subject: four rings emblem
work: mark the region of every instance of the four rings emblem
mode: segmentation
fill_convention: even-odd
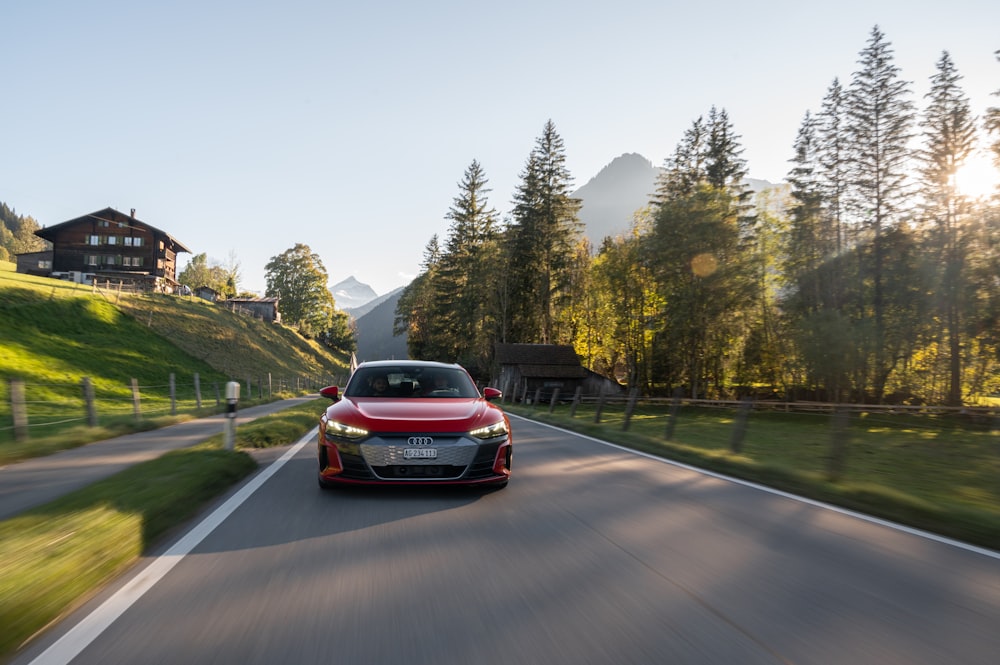
[[[428,436],[412,436],[407,439],[407,445],[433,445],[433,438]]]

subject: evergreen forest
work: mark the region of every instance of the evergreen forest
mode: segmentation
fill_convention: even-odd
[[[693,121],[664,165],[649,205],[635,212],[629,231],[592,246],[583,238],[562,139],[550,119],[524,164],[510,213],[502,219],[488,200],[488,175],[476,160],[466,169],[447,215],[450,224],[446,238],[431,237],[424,250],[420,274],[404,291],[396,310],[395,331],[407,333],[411,357],[460,362],[481,377],[495,376],[492,351],[496,343],[572,344],[587,368],[647,395],[682,394],[704,398],[775,397],[842,402],[965,405],[1000,395],[1000,189],[977,197],[961,189],[962,167],[978,153],[990,154],[1000,183],[1000,106],[973,110],[958,71],[947,52],[941,54],[922,100],[895,64],[891,42],[876,25],[871,32],[849,80],[834,79],[815,109],[805,111],[790,152],[787,185],[755,196],[746,185],[748,169],[735,123],[724,108],[712,107]]]

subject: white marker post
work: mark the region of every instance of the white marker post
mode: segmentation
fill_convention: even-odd
[[[235,426],[240,390],[240,384],[235,381],[231,381],[226,384],[226,395],[227,407],[224,434],[224,448],[231,451],[234,447],[235,431]]]

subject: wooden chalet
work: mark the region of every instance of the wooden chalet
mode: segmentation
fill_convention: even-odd
[[[24,267],[19,256],[18,271],[60,278],[80,283],[109,282],[147,291],[174,292],[178,285],[176,280],[177,256],[180,252],[191,253],[189,249],[165,232],[137,219],[134,209],[127,215],[112,208],[106,208],[59,224],[37,230],[36,235],[51,243],[51,250],[24,255]]]

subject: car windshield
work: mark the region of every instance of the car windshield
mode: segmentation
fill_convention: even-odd
[[[360,367],[353,373],[344,393],[346,397],[426,398],[476,398],[480,396],[479,391],[466,372],[460,368],[395,365],[394,366]]]

